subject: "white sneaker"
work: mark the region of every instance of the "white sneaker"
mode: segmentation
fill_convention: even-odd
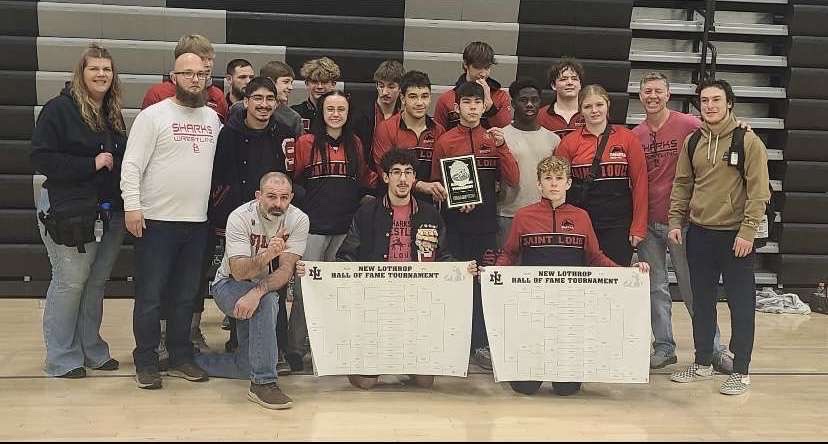
[[[732,373],[722,385],[719,392],[726,395],[740,395],[746,393],[750,388],[751,381],[749,375],[744,375],[737,373]]]
[[[679,383],[687,383],[710,379],[712,378],[713,372],[712,365],[704,366],[694,363],[684,370],[674,372],[671,376],[671,381]]]

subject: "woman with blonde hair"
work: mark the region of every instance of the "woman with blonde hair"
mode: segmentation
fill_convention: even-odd
[[[554,154],[571,162],[573,184],[567,195],[567,202],[586,210],[591,219],[602,251],[616,263],[622,266],[630,266],[634,248],[647,235],[648,201],[648,178],[643,150],[636,135],[623,126],[609,124],[610,97],[601,85],[589,85],[581,90],[578,98],[579,110],[585,121],[585,126],[574,131],[562,139]]]
[[[33,135],[31,160],[37,172],[46,176],[37,206],[39,228],[51,262],[52,278],[47,293],[43,324],[46,353],[45,371],[50,377],[81,378],[86,376],[85,366],[97,370],[116,370],[120,363],[111,357],[108,345],[99,334],[102,319],[104,287],[117,258],[124,235],[123,203],[120,196],[120,167],[126,144],[126,128],[121,112],[121,89],[116,67],[108,50],[92,43],[83,53],[74,70],[72,79],[60,94],[46,103],[39,115]]]

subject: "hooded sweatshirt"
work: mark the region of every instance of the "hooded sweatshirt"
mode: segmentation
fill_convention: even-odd
[[[684,142],[684,152],[679,157],[671,197],[671,205],[669,215],[669,226],[670,230],[681,228],[687,221],[708,229],[717,230],[738,231],[737,236],[748,241],[753,241],[756,229],[764,216],[766,203],[770,198],[766,148],[760,138],[754,132],[746,132],[744,140],[745,157],[744,162],[744,181],[737,167],[730,166],[728,161],[733,131],[737,126],[737,121],[730,112],[721,122],[711,125],[705,122],[701,128],[702,136],[695,150],[692,164],[686,152],[689,135]]]
[[[83,119],[68,85],[58,96],[48,101],[39,115],[32,138],[31,160],[36,171],[48,177],[43,186],[49,190],[49,196],[52,206],[58,206],[61,200],[69,201],[75,198],[96,196],[99,202],[111,201],[113,210],[123,210],[120,188],[120,169],[126,145],[126,134],[110,129],[106,132],[97,133],[87,126]],[[103,151],[112,152],[114,167],[112,171],[107,168],[95,170],[95,157]]]
[[[225,226],[230,213],[244,203],[254,199],[255,193],[259,188],[259,181],[264,174],[271,171],[286,172],[285,151],[293,149],[295,142],[293,130],[272,117],[264,129],[250,129],[245,122],[247,112],[243,105],[235,104],[231,109],[228,122],[219,133],[213,169],[208,217],[212,225],[221,231]]]
[[[487,78],[486,80],[491,92],[492,106],[482,115],[481,124],[484,128],[497,127],[504,127],[510,124],[512,120],[512,114],[511,99],[508,93],[501,89],[501,84],[492,78]],[[455,90],[461,85],[467,82],[465,72],[458,79],[454,88],[442,94],[438,100],[435,110],[434,119],[447,130],[449,130],[459,125],[460,121],[459,115],[454,109],[456,95]]]

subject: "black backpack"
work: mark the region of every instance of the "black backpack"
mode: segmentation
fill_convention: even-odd
[[[738,169],[743,181],[746,181],[744,168],[745,156],[744,140],[746,131],[744,128],[738,127],[733,130],[731,145],[727,154],[729,159],[735,152],[737,159],[736,165],[728,164]],[[775,210],[772,197],[774,192],[769,183],[768,185],[771,195],[771,199],[766,204],[765,216],[763,218],[762,224],[767,224],[767,237],[755,238],[754,243],[755,248],[760,248],[766,245],[770,237],[773,232],[775,220]],[[690,137],[687,146],[687,153],[692,167],[692,160],[697,146],[702,136],[702,129],[697,129]]]

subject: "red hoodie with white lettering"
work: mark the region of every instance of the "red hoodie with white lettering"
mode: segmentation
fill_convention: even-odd
[[[538,202],[519,209],[515,215],[503,252],[497,259],[496,265],[551,266],[592,266],[615,267],[619,266],[604,254],[601,250],[589,216],[583,209],[565,203],[555,208],[550,200],[543,198]]]

